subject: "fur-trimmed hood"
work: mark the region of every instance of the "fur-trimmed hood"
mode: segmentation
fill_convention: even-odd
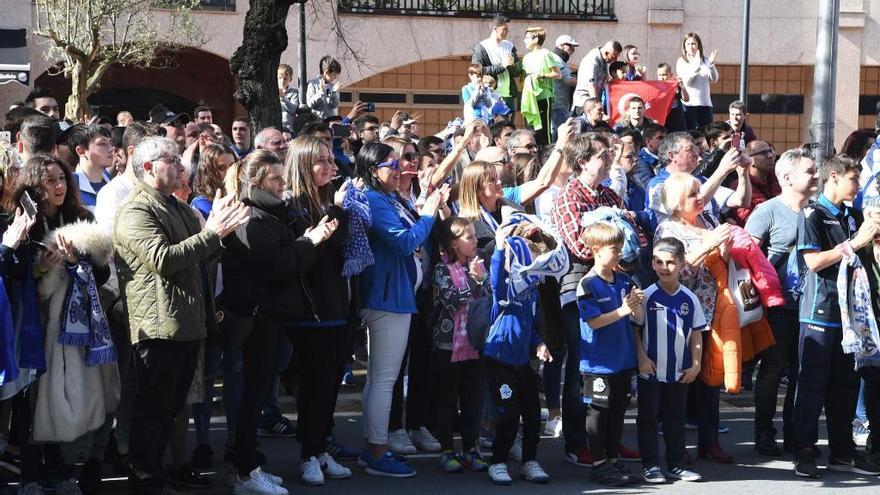
[[[78,221],[59,228],[48,233],[42,243],[49,245],[57,245],[57,235],[61,234],[75,246],[78,255],[89,255],[93,265],[103,267],[109,264],[113,255],[112,235],[96,223],[88,221]],[[43,277],[38,285],[41,298],[46,298],[62,286],[66,288],[68,277],[64,264],[60,264],[54,267]]]

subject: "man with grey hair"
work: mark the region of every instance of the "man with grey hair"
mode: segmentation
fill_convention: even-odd
[[[752,163],[751,159],[739,151],[732,147],[722,158],[718,168],[708,179],[701,175],[697,176],[701,183],[700,196],[705,206],[704,210],[717,222],[721,213],[729,208],[736,208],[747,206],[751,200],[751,183],[748,170]],[[672,172],[681,172],[693,174],[700,162],[701,157],[699,149],[688,132],[669,133],[661,143],[659,149],[659,158],[662,168],[648,183],[648,194],[649,208],[655,210],[659,220],[666,218],[667,213],[661,201],[662,185]],[[736,191],[720,186],[725,177],[735,170],[738,178],[738,185]]]
[[[510,158],[519,153],[526,153],[534,156],[538,154],[539,148],[536,142],[534,133],[532,130],[524,129],[519,129],[510,134],[507,141],[507,150]]]
[[[125,297],[133,351],[132,358],[136,385],[131,426],[130,453],[132,472],[129,479],[133,493],[159,494],[166,490],[163,469],[163,461],[172,422],[182,409],[194,374],[200,345],[207,335],[207,327],[216,325],[213,297],[205,264],[221,251],[221,240],[249,220],[249,209],[232,197],[217,197],[203,229],[192,209],[171,194],[182,186],[184,171],[176,144],[168,138],[146,137],[134,149],[131,168],[140,181],[117,214],[113,237],[118,278]]]
[[[572,111],[579,111],[583,106],[584,100],[589,97],[600,98],[609,78],[608,66],[612,62],[616,61],[623,49],[618,41],[607,41],[604,45],[592,49],[584,56],[579,65],[577,80],[572,102]]]
[[[274,152],[283,162],[285,158],[288,147],[288,143],[284,138],[282,133],[278,130],[272,127],[267,127],[260,131],[255,138],[254,145],[256,149],[263,149]]]
[[[757,206],[746,222],[745,228],[763,250],[771,264],[775,267],[782,286],[785,302],[784,306],[767,308],[767,316],[776,344],[762,353],[761,362],[755,384],[755,412],[754,421],[755,449],[761,454],[779,457],[782,453],[775,439],[776,430],[772,423],[777,409],[777,394],[783,373],[787,373],[789,381],[783,408],[783,430],[784,446],[795,448],[792,415],[797,376],[799,324],[797,298],[799,271],[795,254],[799,213],[818,191],[818,170],[808,151],[797,148],[785,152],[776,163],[775,174],[782,191],[778,195]]]

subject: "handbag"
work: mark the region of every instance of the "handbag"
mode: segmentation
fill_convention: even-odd
[[[737,310],[741,327],[759,321],[764,315],[763,307],[757,292],[752,281],[748,270],[738,266],[732,258],[728,262],[728,285],[732,294]]]
[[[490,295],[476,298],[470,301],[468,309],[467,329],[469,342],[473,348],[479,351],[483,349],[492,323],[491,313],[492,315],[493,297]]]

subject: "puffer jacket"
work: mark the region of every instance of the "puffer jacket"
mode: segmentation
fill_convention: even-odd
[[[206,314],[214,314],[213,295],[203,278],[203,264],[221,252],[220,238],[216,233],[202,229],[194,211],[184,203],[172,197],[166,197],[141,180],[117,213],[113,236],[117,271],[121,290],[124,294],[130,323],[132,344],[149,339],[166,339],[178,341],[192,341],[206,338],[208,324],[215,325],[215,320],[208,321]]]
[[[781,284],[776,270],[747,231],[740,227],[734,225],[731,229],[732,238],[730,254],[738,266],[746,268],[749,272],[752,282],[761,300],[762,305],[766,308],[781,306],[785,305]]]
[[[306,270],[315,263],[317,251],[311,241],[303,237],[297,237],[287,224],[287,205],[280,199],[261,189],[255,189],[246,197],[242,198],[243,202],[251,207],[251,220],[246,226],[237,230],[228,255],[224,253],[223,262],[224,291],[221,300],[223,306],[241,316],[253,314],[269,315],[289,319],[306,317],[311,320],[315,316],[314,303],[304,289],[302,277]]]
[[[713,251],[705,260],[706,265],[714,278],[717,292],[717,298],[712,320],[710,324],[711,333],[704,343],[703,360],[701,367],[700,380],[710,386],[717,387],[723,384],[726,391],[734,394],[740,392],[741,382],[742,363],[751,360],[759,353],[776,343],[765,315],[757,322],[741,327],[739,321],[738,311],[728,284],[728,263],[721,258],[717,251]]]

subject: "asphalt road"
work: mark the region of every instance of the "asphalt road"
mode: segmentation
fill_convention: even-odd
[[[695,463],[692,468],[703,475],[703,481],[698,483],[677,482],[664,485],[635,485],[622,489],[609,489],[589,482],[589,469],[570,465],[563,460],[561,439],[543,438],[539,445],[538,460],[552,478],[550,484],[538,485],[516,479],[511,487],[494,486],[485,473],[444,474],[436,468],[436,454],[413,455],[410,462],[418,471],[417,476],[410,479],[393,479],[369,476],[353,463],[348,463],[354,472],[353,479],[337,481],[330,480],[322,487],[306,487],[298,482],[298,461],[299,447],[295,439],[261,439],[261,448],[271,461],[264,469],[285,479],[289,493],[316,493],[353,495],[388,494],[448,495],[451,490],[455,493],[504,494],[536,494],[572,495],[584,493],[660,493],[691,494],[789,494],[828,493],[827,488],[845,490],[849,494],[877,494],[880,481],[879,477],[862,477],[823,471],[822,480],[810,481],[793,476],[791,456],[772,458],[757,454],[752,447],[752,408],[744,407],[749,401],[747,396],[727,399],[722,406],[722,422],[730,427],[731,433],[721,435],[722,446],[736,459],[734,465],[722,465],[696,460],[696,431],[689,431],[687,437],[689,452]],[[359,445],[362,427],[360,415],[356,412],[336,414],[337,437],[350,445]],[[227,469],[222,460],[215,461],[216,472],[209,474],[215,485],[212,489],[192,493],[215,494],[229,494],[233,491],[224,484]],[[214,451],[221,452],[226,437],[224,419],[220,408],[215,408],[214,429],[212,436]],[[635,410],[630,409],[624,431],[624,444],[635,448]],[[128,490],[123,480],[107,480],[105,493],[124,493]],[[640,463],[630,463],[633,472],[640,470]],[[518,465],[511,463],[511,474],[515,475]],[[356,401],[356,394],[349,394],[348,400]]]

